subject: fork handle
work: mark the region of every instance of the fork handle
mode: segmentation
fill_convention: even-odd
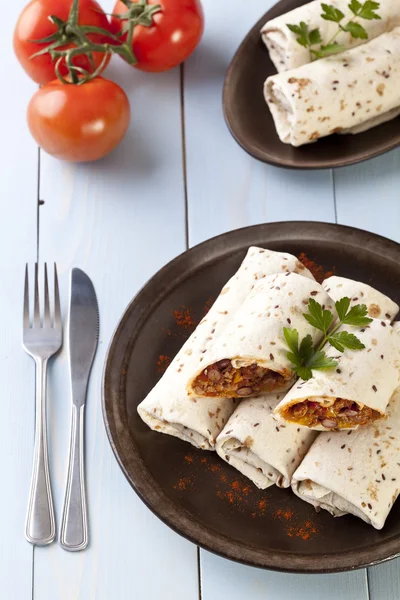
[[[68,473],[66,492],[65,496],[60,538],[60,544],[63,549],[69,551],[79,551],[85,549],[88,544],[88,529],[84,473],[84,406],[77,406],[72,404],[72,415],[70,449]]]
[[[47,378],[47,359],[35,359],[36,365],[36,404],[35,427],[34,456],[32,475],[25,531],[25,537],[31,543],[37,545],[47,545],[55,540],[55,518],[49,472],[47,436],[46,398]]]

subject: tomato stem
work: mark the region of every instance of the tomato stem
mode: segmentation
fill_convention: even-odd
[[[31,59],[48,53],[55,62],[55,74],[63,84],[81,84],[98,76],[104,67],[110,54],[118,54],[130,64],[135,64],[137,60],[133,52],[131,43],[122,42],[118,36],[103,28],[89,25],[79,25],[79,0],[73,0],[67,20],[65,21],[54,15],[49,15],[49,20],[56,26],[57,31],[51,35],[39,40],[30,40],[36,43],[47,44],[44,48],[32,55]],[[98,68],[91,73],[74,64],[73,59],[77,56],[86,55],[93,70],[94,68],[93,52],[104,53],[104,58]],[[138,20],[143,13],[148,20],[155,11],[153,7],[147,7],[147,0],[141,0],[136,6]],[[95,43],[88,38],[88,34],[97,34],[107,38],[110,42],[102,43]],[[67,68],[68,76],[64,77],[61,73],[62,64]],[[132,40],[134,23],[130,39]],[[70,46],[67,50],[64,46]]]
[[[127,43],[130,48],[132,47],[134,29],[138,24],[147,27],[153,26],[153,15],[162,10],[161,5],[151,5],[147,4],[148,0],[138,0],[136,3],[131,0],[120,0],[127,8],[127,12],[118,15],[113,13],[114,17],[118,18],[122,21],[127,21],[126,25],[122,28],[120,36],[127,34]]]

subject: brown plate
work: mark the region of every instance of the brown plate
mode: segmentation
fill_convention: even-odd
[[[382,532],[351,516],[335,519],[324,511],[319,513],[288,491],[273,487],[262,492],[214,453],[198,450],[178,439],[152,431],[139,418],[136,408],[160,377],[161,356],[174,356],[192,330],[177,325],[173,312],[186,306],[199,321],[207,306],[239,266],[249,246],[254,245],[299,255],[302,251],[326,268],[336,267],[336,274],[368,282],[400,303],[400,246],[390,240],[356,229],[324,223],[286,222],[247,227],[212,239],[182,254],[158,272],[144,287],[129,305],[114,334],[106,360],[103,384],[103,413],[109,440],[122,470],[135,491],[153,512],[174,530],[204,548],[231,559],[265,568],[296,572],[326,572],[346,570],[374,564],[397,556],[400,552],[400,502],[396,503]]]
[[[317,169],[339,167],[357,163],[384,153],[400,145],[400,118],[357,135],[333,135],[322,139],[313,144],[295,148],[280,141],[275,129],[273,119],[263,97],[263,86],[267,77],[276,73],[276,69],[271,61],[267,50],[260,36],[261,27],[269,20],[307,3],[309,0],[281,0],[255,24],[238,49],[231,63],[225,81],[223,97],[223,105],[226,122],[234,138],[249,154],[263,162],[286,168],[307,169]]]

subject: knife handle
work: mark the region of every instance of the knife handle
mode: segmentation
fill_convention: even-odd
[[[85,549],[88,544],[88,527],[85,489],[84,466],[84,414],[85,406],[80,406],[72,405],[72,414],[70,448],[68,474],[60,537],[60,544],[63,549],[69,551],[79,551]]]

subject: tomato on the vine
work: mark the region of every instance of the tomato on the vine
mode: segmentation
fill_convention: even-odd
[[[161,10],[152,14],[152,22],[151,26],[135,25],[133,32],[132,47],[138,63],[134,66],[144,71],[161,72],[172,68],[183,62],[195,49],[200,41],[204,28],[204,17],[200,0],[148,0],[147,5],[160,5]],[[131,0],[117,0],[112,15],[120,15],[126,14],[132,4]],[[111,20],[112,31],[117,34],[121,32],[127,24],[127,20],[113,16]],[[121,40],[126,42],[129,34],[121,35]],[[139,0],[133,0],[135,4]]]
[[[54,34],[57,30],[57,26],[48,19],[53,15],[64,22],[68,19],[72,4],[72,0],[31,0],[22,12],[15,27],[13,41],[15,53],[25,71],[36,83],[43,84],[49,82],[55,78],[55,63],[48,53],[32,58],[31,56],[46,47],[46,44],[35,42]],[[110,32],[110,25],[106,15],[98,3],[94,0],[79,0],[78,24],[97,27]],[[84,54],[74,57],[72,62],[76,66],[92,72],[99,68],[104,58],[104,53],[98,52],[92,52],[93,62]],[[89,33],[86,38],[97,44],[104,44],[111,40],[105,36],[97,33]],[[60,73],[64,76],[68,76],[68,70],[64,62],[60,63]],[[67,42],[62,48],[66,49],[75,45]],[[109,59],[108,55],[103,66],[104,69]]]
[[[96,160],[106,155],[118,145],[128,129],[130,118],[130,108],[128,99],[124,91],[115,82],[99,77],[84,83],[78,84],[64,84],[57,79],[41,87],[32,98],[29,104],[27,113],[29,129],[37,143],[48,153],[63,160],[80,162]]]

